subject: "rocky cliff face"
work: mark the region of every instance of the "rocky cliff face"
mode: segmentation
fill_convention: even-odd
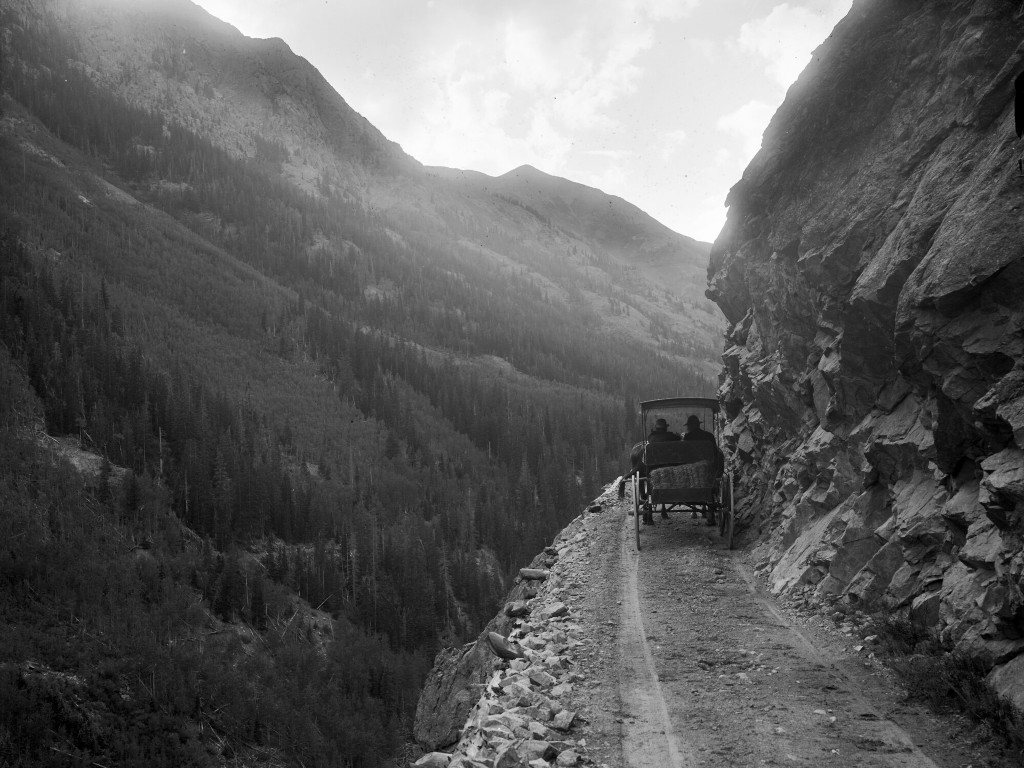
[[[1024,175],[1018,163],[1024,146],[1014,132],[1014,80],[1024,68],[1024,16],[1010,0],[958,0],[900,3],[858,0],[797,82],[766,132],[761,150],[730,194],[728,220],[711,253],[709,293],[730,321],[722,395],[727,404],[732,438],[742,458],[746,494],[742,515],[749,538],[759,538],[760,566],[776,593],[801,588],[895,608],[936,629],[945,641],[997,664],[1024,667],[1024,555],[1022,544],[1024,501]]]

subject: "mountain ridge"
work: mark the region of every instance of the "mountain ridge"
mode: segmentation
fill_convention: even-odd
[[[83,5],[71,0],[53,0],[84,43],[83,58],[93,76],[130,101],[210,134],[230,153],[241,157],[275,156],[285,178],[312,194],[333,193],[421,227],[427,215],[434,221],[448,217],[447,229],[458,238],[458,222],[450,217],[500,217],[495,225],[522,235],[523,219],[506,225],[510,203],[500,200],[498,207],[452,195],[429,184],[430,172],[351,108],[308,61],[294,55],[286,45],[249,38],[222,22],[215,25],[214,39],[176,25],[139,35],[131,30],[146,18],[144,5],[137,14],[111,13],[108,0],[93,0]],[[719,331],[715,308],[693,285],[699,278],[697,269],[672,270],[673,261],[705,263],[710,246],[671,232],[631,205],[597,190],[587,193],[584,209],[559,220],[566,236],[558,248],[609,251],[614,258],[611,272],[601,280],[601,292],[613,294],[617,283],[635,292],[652,292],[664,284],[679,284],[692,311],[679,312],[674,301],[638,302],[635,308],[676,332],[699,339],[708,350],[702,363],[706,375],[713,375],[713,350]],[[182,18],[209,16],[187,0],[174,0]],[[507,173],[497,183],[513,195],[524,193]],[[550,249],[550,239],[540,231],[541,242],[531,243],[531,248]],[[118,43],[133,38],[136,47],[118,51]],[[600,235],[595,242],[580,236],[589,229]],[[622,272],[637,267],[632,283]],[[612,209],[612,217],[589,208]],[[226,44],[232,56],[217,51]],[[579,192],[592,189],[581,185],[571,188]]]

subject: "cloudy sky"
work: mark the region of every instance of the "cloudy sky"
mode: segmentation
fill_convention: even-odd
[[[475,0],[197,0],[206,9],[251,37],[280,37],[321,71],[348,103],[423,164],[473,169],[497,176],[525,163],[625,198],[675,230],[703,240],[713,240],[724,222],[726,193],[760,145],[762,130],[814,50],[850,8],[849,0]]]

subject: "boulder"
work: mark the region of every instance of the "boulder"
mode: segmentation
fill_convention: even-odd
[[[934,454],[934,437],[927,416],[927,402],[914,393],[910,393],[891,413],[875,412],[859,425],[854,436],[868,436],[864,455],[883,481],[893,484],[916,469],[924,467]]]
[[[944,574],[940,595],[939,617],[943,640],[957,643],[973,624],[988,619],[987,614],[978,607],[983,598],[988,586],[996,581],[994,571],[972,568],[958,560]]]
[[[885,593],[895,574],[904,563],[901,545],[897,542],[888,542],[877,551],[851,581],[845,592],[852,597],[856,597],[859,601],[872,604]]]
[[[894,574],[887,588],[886,593],[890,606],[894,608],[902,607],[912,602],[919,593],[919,577],[921,570],[921,566],[904,563]]]
[[[545,580],[549,577],[550,573],[547,569],[533,568],[521,568],[519,572],[520,577],[525,580],[536,580],[540,581]]]
[[[996,525],[989,518],[985,517],[973,522],[968,530],[966,542],[958,554],[960,560],[965,564],[973,568],[981,568],[994,569],[997,562],[1001,562],[1004,548],[1002,536]]]
[[[527,739],[519,745],[518,750],[523,760],[530,761],[537,759],[545,759],[548,755],[552,754],[552,746],[547,740]]]
[[[563,602],[555,602],[542,608],[538,613],[538,618],[543,621],[546,621],[558,617],[568,615],[568,608]]]
[[[530,672],[529,678],[532,683],[540,688],[545,689],[553,687],[557,680],[549,673],[541,669],[537,669]]]
[[[477,644],[469,644],[460,648],[447,648],[440,651],[435,659],[433,670],[426,680],[418,702],[414,731],[417,742],[423,749],[432,750],[449,746],[457,741],[467,714],[477,698],[469,686],[475,682],[482,682],[482,670],[485,662],[474,650]]]
[[[489,622],[475,642],[456,648],[442,649],[436,656],[433,668],[425,681],[417,706],[412,734],[420,747],[426,751],[434,751],[449,747],[457,741],[471,710],[478,700],[482,689],[499,665],[505,663],[495,655],[489,636],[494,633],[503,640],[512,628],[514,619],[502,611]],[[530,582],[520,582],[508,593],[507,602],[512,603],[524,600]]]
[[[963,624],[964,631],[957,640],[956,651],[972,656],[988,667],[1003,664],[1024,652],[1024,638],[1010,638],[1000,635],[993,622],[987,619],[983,619],[969,624]]]
[[[510,602],[506,604],[504,609],[507,616],[514,618],[526,616],[530,614],[530,608],[527,602],[520,600],[521,601]]]
[[[941,597],[938,591],[918,594],[911,603],[910,614],[911,620],[920,626],[933,627],[939,623]]]
[[[1017,366],[1006,375],[974,404],[974,415],[995,434],[1005,433],[1007,429],[1011,432],[1017,446],[1024,445],[1024,367],[1018,362]]]
[[[987,681],[997,694],[1013,703],[1020,711],[1024,712],[1024,655],[1019,655],[1012,659],[996,667],[988,674]]]
[[[580,761],[580,756],[575,750],[570,749],[560,752],[556,759],[555,764],[561,768],[572,766],[576,766]]]
[[[552,725],[556,730],[566,731],[570,729],[575,719],[575,713],[568,710],[563,710],[557,714],[554,718]]]
[[[1024,502],[1024,451],[1015,447],[1006,449],[988,457],[982,461],[981,466],[986,474],[981,485],[992,494],[1012,500],[1014,504]]]
[[[493,768],[518,768],[523,764],[523,759],[520,755],[517,745],[510,742],[497,751],[493,764]]]
[[[422,756],[412,764],[417,768],[448,768],[452,759],[452,755],[444,752],[431,752]]]
[[[984,510],[978,502],[979,488],[979,482],[975,479],[970,479],[958,488],[955,492],[944,504],[941,512],[942,516],[955,527],[967,530],[971,524],[985,514]]]

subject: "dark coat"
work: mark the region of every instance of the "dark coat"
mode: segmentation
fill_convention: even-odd
[[[682,437],[683,440],[705,440],[714,441],[714,437],[713,434],[699,427],[692,430],[688,430]]]
[[[655,429],[648,436],[648,442],[663,442],[678,441],[684,439],[677,433],[666,430],[659,430]]]

